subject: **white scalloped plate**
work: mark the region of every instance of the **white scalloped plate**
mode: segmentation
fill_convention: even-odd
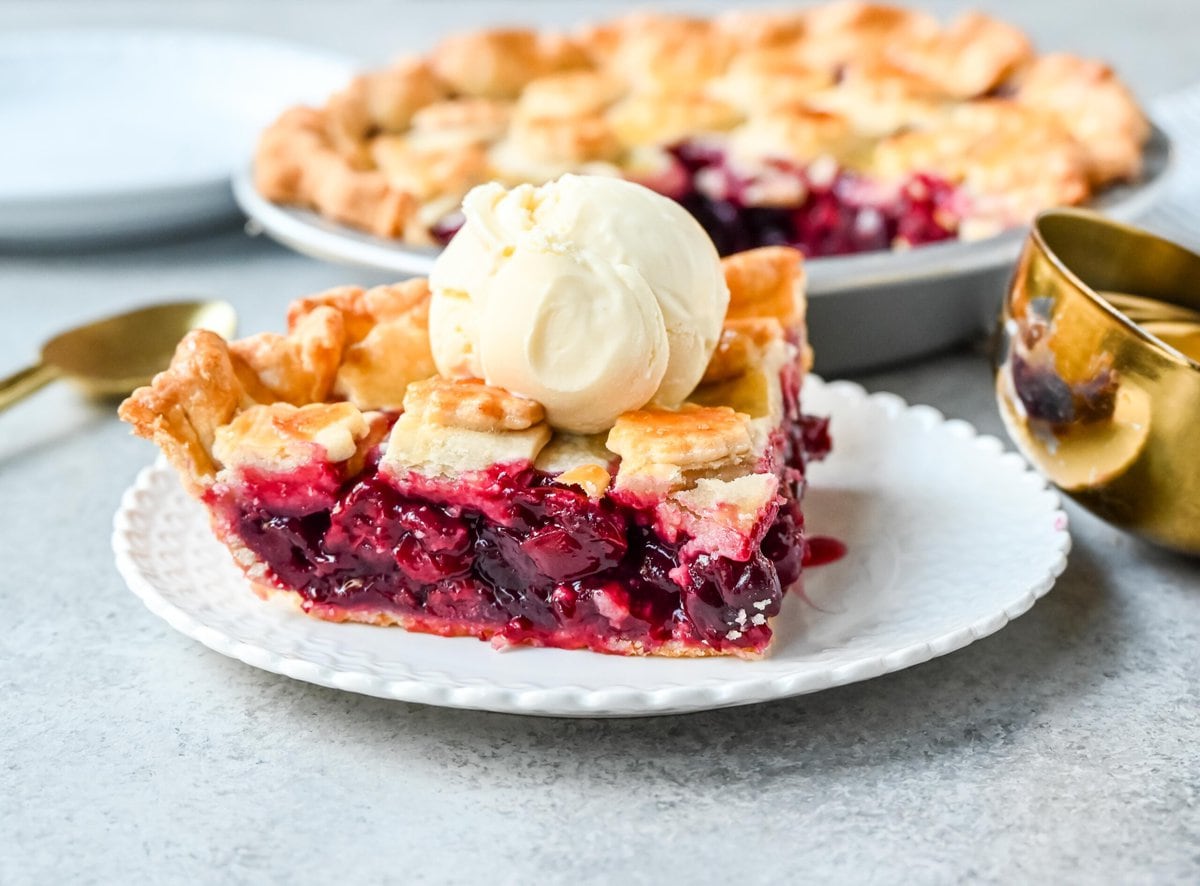
[[[520,648],[499,652],[478,640],[411,634],[398,629],[321,622],[254,596],[224,548],[211,536],[203,507],[186,496],[170,469],[160,464],[143,470],[115,516],[113,543],[119,571],[147,606],[179,631],[226,655],[266,670],[330,687],[406,701],[526,714],[599,717],[675,713],[766,701],[876,677],[953,651],[1002,628],[1046,593],[1065,566],[1070,540],[1058,497],[1015,455],[962,421],[947,421],[932,407],[910,407],[892,394],[869,395],[855,384],[809,379],[804,390],[806,410],[831,415],[835,452],[812,470],[806,512],[811,532],[840,538],[849,548],[844,559],[806,573],[806,599],[791,594],[776,624],[777,644],[765,660],[625,658],[578,651]]]

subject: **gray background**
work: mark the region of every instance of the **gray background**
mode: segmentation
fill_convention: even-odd
[[[1200,567],[1140,545],[1071,507],[1076,546],[1066,573],[1047,598],[1001,633],[944,658],[867,683],[757,707],[642,721],[555,721],[435,709],[358,697],[255,671],[175,634],[125,590],[110,561],[110,519],[122,490],[153,454],[110,415],[59,385],[0,416],[0,541],[7,559],[0,633],[0,883],[145,882],[737,881],[742,882],[1195,882],[1200,879]],[[368,275],[311,261],[232,229],[182,243],[87,254],[0,255],[0,373],[32,360],[41,339],[78,320],[177,293],[218,293],[237,304],[244,333],[279,327],[289,298]],[[236,28],[322,45],[372,60],[424,45],[451,27],[501,20],[570,22],[618,8],[614,3],[239,3],[55,2],[0,3],[0,28],[103,23],[181,24]],[[1146,98],[1200,79],[1195,3],[1022,2],[982,3],[1031,30],[1043,47],[1072,49],[1111,59]],[[999,433],[985,358],[969,349],[860,380]]]

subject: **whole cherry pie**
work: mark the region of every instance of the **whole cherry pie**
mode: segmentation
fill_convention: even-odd
[[[181,342],[171,366],[122,404],[120,416],[161,447],[191,494],[208,506],[214,529],[261,596],[285,595],[312,616],[492,640],[495,645],[529,644],[637,655],[756,657],[766,651],[785,592],[798,583],[806,549],[801,503],[806,465],[829,450],[826,421],[801,414],[798,398],[808,361],[801,254],[791,248],[767,247],[712,262],[721,292],[728,288],[728,312],[699,384],[679,406],[649,405],[622,413],[604,433],[569,433],[550,427],[543,404],[474,378],[449,378],[437,374],[429,333],[430,287],[424,278],[370,289],[344,287],[292,303],[286,335],[262,334],[229,343],[207,330],[192,332]]]
[[[973,12],[945,26],[924,13],[850,0],[794,12],[732,12],[709,19],[640,13],[569,33],[512,29],[475,31],[447,38],[431,52],[358,77],[321,107],[289,109],[263,134],[255,162],[256,187],[271,201],[305,207],[368,232],[417,244],[445,243],[461,223],[460,201],[470,188],[485,181],[542,183],[571,171],[620,177],[646,185],[681,202],[701,222],[723,255],[763,245],[790,245],[812,257],[905,247],[953,238],[976,239],[1029,220],[1040,208],[1079,203],[1109,184],[1138,175],[1149,124],[1129,92],[1106,65],[1063,54],[1037,55],[1021,30]]]

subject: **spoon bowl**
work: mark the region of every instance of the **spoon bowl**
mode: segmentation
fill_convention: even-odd
[[[195,301],[155,305],[105,319],[59,334],[47,342],[42,351],[42,361],[83,387],[93,396],[120,396],[149,381],[154,374],[166,368],[180,339],[191,329],[206,328],[226,336],[232,335],[236,324],[236,315],[231,305],[222,301]]]
[[[122,397],[140,385],[148,383],[154,374],[166,368],[179,341],[187,332],[199,328],[208,329],[229,338],[236,328],[236,313],[230,304],[218,300],[197,300],[149,306],[97,321],[59,334],[44,344],[39,363],[0,381],[0,410],[58,378],[67,378],[92,397]]]

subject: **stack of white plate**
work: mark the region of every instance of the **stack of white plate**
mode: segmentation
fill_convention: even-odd
[[[5,248],[105,242],[160,236],[237,217],[230,187],[230,171],[244,163],[260,130],[284,107],[300,101],[321,101],[349,77],[354,67],[344,59],[265,39],[203,31],[93,30],[12,33],[0,37],[0,118],[4,123],[0,147],[0,245]]]

